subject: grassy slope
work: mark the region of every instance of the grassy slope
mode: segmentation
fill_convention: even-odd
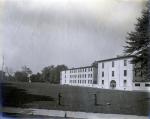
[[[17,103],[20,99],[20,106],[23,102],[24,103],[23,107],[43,108],[52,109],[69,110],[76,111],[93,112],[114,113],[128,114],[143,115],[147,115],[149,106],[150,98],[149,93],[139,92],[130,92],[126,91],[126,92],[122,91],[99,89],[94,88],[76,87],[69,86],[55,85],[51,85],[47,83],[30,83],[32,84],[27,83],[23,83],[19,82],[21,83],[5,83],[5,92],[8,90],[8,91],[7,95],[13,94],[15,96],[11,96],[8,101],[12,101],[14,99],[10,99],[14,98],[19,100],[15,102]],[[61,93],[61,105],[58,105],[58,93]],[[7,89],[9,88],[7,87],[12,87],[23,91],[19,93],[18,94],[18,90],[16,90],[12,91],[12,89]],[[97,103],[95,106],[95,99],[94,94],[96,94],[97,98]],[[4,96],[6,100],[8,96]],[[21,101],[23,100],[27,100],[27,102],[25,101]]]

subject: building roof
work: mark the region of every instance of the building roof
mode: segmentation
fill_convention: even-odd
[[[98,62],[103,62],[115,60],[123,59],[127,58],[136,57],[133,55],[129,55],[125,56],[120,56],[113,58],[101,60],[97,61]]]
[[[72,70],[77,69],[90,68],[95,67],[93,66],[84,66],[86,67],[82,67],[72,68],[64,70],[62,71]]]
[[[133,55],[129,55],[125,56],[120,56],[113,58],[103,60],[95,61],[98,62],[103,62],[115,60],[123,59],[132,57],[136,57]],[[82,67],[72,68],[64,70],[62,71],[72,70],[77,69],[90,68],[95,67],[93,66],[84,66],[86,67]]]

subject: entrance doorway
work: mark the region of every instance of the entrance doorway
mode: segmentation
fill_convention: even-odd
[[[113,90],[116,86],[116,81],[115,80],[111,80],[110,82],[110,86]]]

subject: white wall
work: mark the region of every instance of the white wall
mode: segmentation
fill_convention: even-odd
[[[93,67],[89,67],[91,68],[81,68],[81,69],[85,69],[84,70],[85,71],[79,72],[78,71],[80,68],[79,69],[71,69],[72,70],[73,70],[73,72],[70,72],[70,70],[62,71],[61,74],[61,84],[64,84],[76,86],[83,86],[92,87],[94,78],[94,72]],[[84,76],[83,75],[85,76],[81,78],[82,77],[79,78],[78,75]],[[75,83],[73,83],[73,80],[77,82]],[[76,75],[76,78],[73,76]],[[92,69],[92,71],[90,70],[88,69]],[[75,70],[77,71],[74,72],[74,70]],[[92,73],[92,78],[91,76]],[[86,79],[85,77],[86,74]],[[86,69],[86,73],[85,70]],[[90,74],[90,78],[89,76]],[[79,83],[78,82],[79,79]],[[80,82],[81,80],[81,84]],[[83,82],[84,80],[84,84]]]
[[[133,85],[133,91],[150,91],[150,82],[135,82],[131,85]],[[135,86],[135,84],[141,84],[139,86]],[[146,87],[146,85],[147,85],[147,86]],[[149,86],[148,87],[148,85],[149,85]]]
[[[123,90],[132,90],[133,75],[133,69],[134,71],[133,67],[134,68],[132,63],[131,65],[131,60],[133,59],[129,58],[125,60],[127,60],[127,66],[124,66],[124,60],[121,60],[119,61],[120,65],[120,70],[119,68],[120,72],[120,78],[119,76],[120,80],[120,88]],[[127,70],[127,76],[124,76],[124,70]],[[126,84],[125,85],[124,80],[126,80]]]
[[[103,63],[104,63],[104,68],[102,68],[102,62],[98,62],[98,72],[97,76],[98,84],[93,84],[94,76],[94,68],[92,67],[86,67],[86,72],[85,71],[79,72],[77,71],[80,69],[85,69],[85,68],[75,68],[76,72],[70,72],[70,70],[62,71],[61,74],[61,84],[65,84],[69,85],[78,86],[92,87],[108,89],[112,89],[112,87],[110,87],[110,84],[111,80],[115,80],[116,82],[116,87],[113,89],[120,90],[125,90],[142,91],[150,91],[150,82],[137,82],[133,82],[134,74],[134,65],[129,62],[133,59],[131,57],[129,58],[116,59],[108,60],[109,61],[105,60]],[[85,77],[79,78],[78,77],[78,75],[84,75],[86,74],[86,78]],[[127,66],[124,66],[124,60],[128,61],[127,62]],[[128,71],[127,72],[127,76],[124,76],[124,70]],[[70,81],[72,80],[76,80],[76,83],[71,83]],[[70,77],[70,75],[76,75],[77,77]],[[112,61],[114,61],[114,67],[112,67]],[[114,77],[112,77],[112,71],[114,71]],[[140,84],[140,86],[136,86],[134,85],[138,83]],[[92,77],[88,77],[89,74],[92,74]],[[102,72],[104,72],[104,77],[102,77]],[[83,79],[84,81],[86,80],[86,83],[82,83]],[[89,80],[93,82],[89,84],[88,82]],[[102,80],[104,80],[104,84],[102,84]],[[145,86],[145,84],[149,84],[149,86]],[[92,68],[92,72],[91,69],[89,72],[89,68]],[[78,83],[78,79],[80,82],[81,79],[81,83]],[[124,83],[124,80],[126,80],[126,83]]]
[[[115,80],[116,82],[116,88],[113,89],[125,90],[132,90],[132,86],[133,74],[133,65],[130,63],[131,59],[132,58],[125,58],[127,61],[127,66],[124,66],[124,59],[120,59],[112,60],[101,62],[98,63],[98,85],[102,88],[108,89],[112,89],[110,86],[110,84],[111,80]],[[124,70],[127,70],[127,76],[124,76]],[[114,67],[112,67],[112,61],[114,61]],[[112,71],[114,71],[114,78],[112,75]],[[104,68],[102,68],[102,63],[104,63]],[[102,77],[102,72],[104,72],[104,77]],[[102,84],[102,80],[104,80],[104,85]],[[124,84],[124,80],[126,80],[126,85]]]

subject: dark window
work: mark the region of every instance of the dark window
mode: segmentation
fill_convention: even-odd
[[[127,80],[124,80],[124,86],[126,86],[127,82]]]
[[[86,79],[86,75],[85,73],[85,77]]]
[[[150,87],[150,84],[145,84],[146,87]]]
[[[112,61],[112,67],[114,67],[114,61]]]
[[[104,68],[104,63],[102,63],[102,68]]]
[[[135,86],[140,86],[140,83],[135,83]]]
[[[127,60],[124,60],[124,66],[127,66]]]
[[[85,67],[85,71],[86,73],[86,69]]]
[[[124,70],[124,76],[127,76],[127,70]]]
[[[102,77],[104,77],[104,72],[102,72]]]
[[[112,71],[112,77],[114,77],[114,71]]]
[[[128,83],[127,82],[127,80],[124,80],[124,84]]]
[[[102,80],[102,84],[104,84],[104,80]]]

